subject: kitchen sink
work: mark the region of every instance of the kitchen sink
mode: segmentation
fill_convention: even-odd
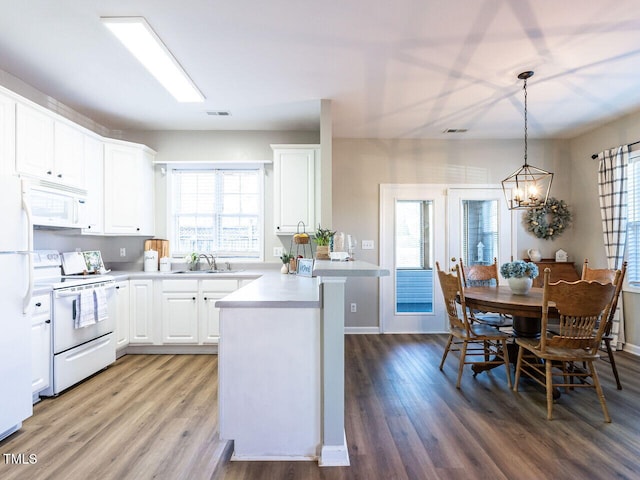
[[[174,271],[170,273],[175,274],[195,274],[199,275],[226,273],[234,273],[238,271],[239,270],[233,270],[219,269],[215,270],[211,269],[212,270],[197,270],[199,271],[184,270]]]

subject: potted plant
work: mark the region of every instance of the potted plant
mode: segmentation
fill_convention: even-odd
[[[281,261],[282,261],[283,265],[281,268],[281,274],[285,274],[289,273],[289,265],[291,261],[294,257],[294,255],[285,251],[280,257]]]
[[[184,262],[188,264],[188,269],[193,271],[197,270],[198,266],[199,256],[197,252],[192,252],[184,257]]]
[[[534,278],[538,277],[539,271],[537,265],[532,262],[526,262],[522,260],[518,260],[505,263],[500,267],[500,273],[508,282],[511,289],[514,294],[519,294],[524,295],[530,290]]]
[[[316,254],[316,259],[329,259],[329,246],[332,238],[336,232],[329,229],[324,229],[319,225],[314,234],[314,241],[317,245]]]

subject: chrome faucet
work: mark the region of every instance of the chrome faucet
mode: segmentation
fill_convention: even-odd
[[[211,270],[217,270],[216,258],[214,254],[207,254],[201,253],[198,258],[205,258],[209,266],[210,271]]]

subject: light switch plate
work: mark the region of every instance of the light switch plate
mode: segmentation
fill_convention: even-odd
[[[362,240],[362,250],[370,250],[374,249],[374,241],[372,240]]]
[[[274,247],[273,252],[273,256],[275,257],[279,257],[283,255],[283,247]]]

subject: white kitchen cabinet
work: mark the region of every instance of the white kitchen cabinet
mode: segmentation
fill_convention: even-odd
[[[54,119],[45,113],[22,103],[18,103],[16,109],[16,169],[19,173],[38,177],[53,181],[62,181],[62,172],[55,172],[54,167]]]
[[[219,340],[219,309],[215,307],[215,301],[238,289],[238,279],[217,279],[205,280],[183,279],[172,279],[162,281],[162,293],[161,297],[162,313],[162,344],[217,344]]]
[[[153,344],[155,340],[153,320],[154,320],[153,303],[153,280],[130,280],[129,284],[130,312],[130,329],[129,340],[130,344]]]
[[[130,307],[130,294],[129,281],[118,281],[115,286],[116,321],[116,350],[126,347],[130,341],[130,320],[131,316]]]
[[[103,141],[86,135],[84,142],[85,174],[87,191],[88,193],[87,198],[86,221],[89,225],[81,232],[85,234],[100,235],[104,233],[104,151]]]
[[[219,318],[219,309],[215,305],[216,301],[224,297],[230,293],[238,289],[238,282],[235,280],[220,279],[220,280],[201,280],[200,296],[201,300],[200,307],[200,342],[206,344],[218,344],[220,335]]]
[[[163,287],[161,299],[162,311],[162,344],[198,344],[198,280],[186,279],[184,280],[166,280],[162,282]]]
[[[5,175],[9,175],[15,173],[15,113],[16,103],[13,98],[0,94],[0,174]]]
[[[296,233],[300,221],[304,222],[308,231],[313,230],[319,220],[318,210],[320,205],[319,170],[319,145],[272,145],[274,156],[274,222],[276,234],[291,234]]]
[[[154,236],[154,223],[153,164],[154,152],[141,145],[123,142],[107,141],[104,146],[104,176],[105,234]]]
[[[85,153],[84,148],[85,134],[76,127],[60,121],[55,121],[54,126],[54,152],[53,169],[57,179],[66,185],[81,188],[85,188]]]
[[[39,393],[50,386],[51,344],[51,311],[50,294],[34,296],[31,301],[31,365],[32,393],[34,404],[39,398]]]

